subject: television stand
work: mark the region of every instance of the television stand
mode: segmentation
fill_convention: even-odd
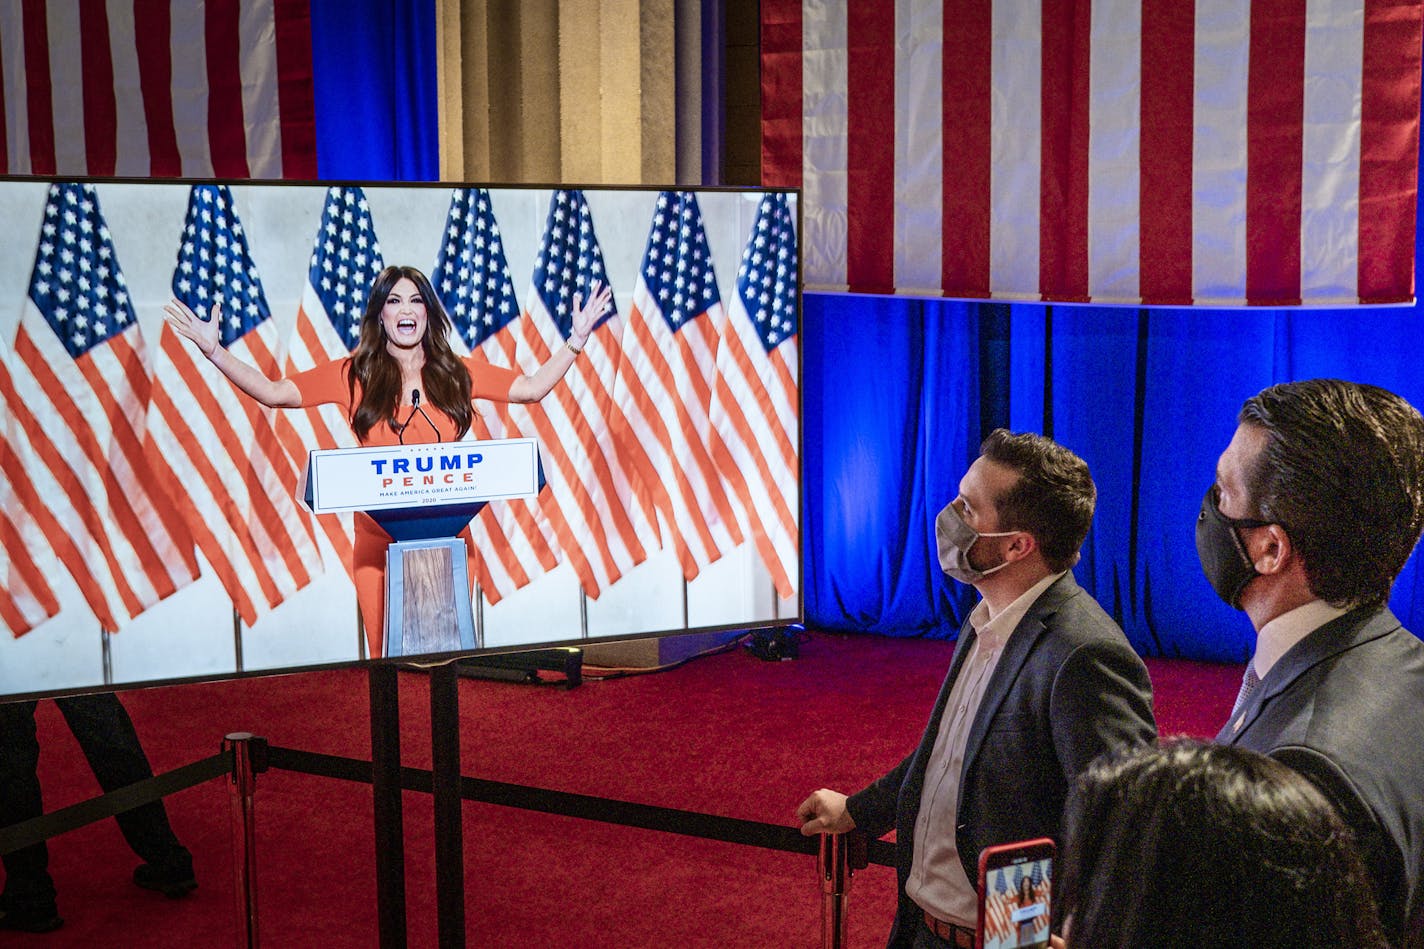
[[[582,681],[583,649],[576,647],[557,647],[516,652],[483,654],[460,658],[454,664],[460,677],[532,683],[539,683],[539,670],[563,673],[566,680],[563,687],[571,689],[579,686]]]

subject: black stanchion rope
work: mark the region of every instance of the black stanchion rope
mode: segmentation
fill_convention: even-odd
[[[9,853],[92,823],[111,817],[221,776],[230,775],[232,768],[232,755],[225,751],[126,786],[98,797],[86,800],[39,817],[0,829],[0,853]]]
[[[461,797],[466,800],[779,851],[815,855],[818,851],[818,839],[802,836],[796,829],[781,825],[464,776],[461,781]],[[103,795],[0,830],[0,853],[9,853],[231,773],[232,755],[225,751]],[[372,781],[371,761],[275,746],[269,747],[269,767],[369,785]],[[401,785],[405,790],[432,793],[432,771],[401,767]],[[894,844],[880,840],[868,841],[868,863],[894,867]]]
[[[820,846],[817,838],[805,836],[788,826],[520,785],[462,776],[461,797],[467,800],[602,822],[793,853],[816,855]],[[271,745],[269,765],[273,768],[368,784],[372,782],[370,761]],[[401,786],[407,790],[430,793],[432,789],[432,774],[429,770],[401,767]],[[868,863],[894,867],[894,844],[880,840],[868,841]]]

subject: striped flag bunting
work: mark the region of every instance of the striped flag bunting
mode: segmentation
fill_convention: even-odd
[[[541,506],[554,530],[562,554],[571,565],[586,595],[595,598],[628,570],[647,559],[647,544],[658,545],[655,515],[633,501],[630,470],[609,437],[618,410],[612,395],[623,325],[616,307],[601,321],[563,381],[538,404],[506,407],[508,430],[538,439],[549,488],[541,497]],[[555,348],[564,345],[571,330],[575,296],[587,301],[595,283],[609,283],[588,205],[581,191],[559,190],[554,192],[519,328],[519,368],[528,375],[546,360]]]
[[[648,445],[650,467],[641,471],[635,483],[645,508],[660,510],[665,536],[672,540],[686,580],[744,540],[709,450],[711,397],[716,368],[718,333],[724,314],[700,208],[694,193],[664,191],[658,197],[625,331],[615,389],[619,424],[612,434],[620,448]]]
[[[779,594],[783,599],[794,594],[799,583],[798,538],[798,362],[797,237],[786,193],[763,195],[741,262],[734,294],[721,327],[710,416],[713,432],[712,455]]]
[[[451,344],[460,355],[470,354],[501,368],[517,368],[519,306],[498,225],[493,214],[487,189],[454,189],[443,239],[431,278],[453,324]],[[470,524],[477,554],[476,575],[484,595],[493,604],[558,565],[557,541],[537,499],[517,499],[487,503]],[[511,415],[485,400],[477,400],[470,438],[483,439],[510,437],[517,434],[507,422]]]
[[[0,173],[42,175],[231,178],[315,178],[317,169],[310,6],[305,0],[250,0],[198,3],[157,0],[110,0],[106,2],[14,0],[0,5],[0,97],[4,106],[4,125],[0,132]]]
[[[1195,0],[1055,0],[1027,5],[1001,0],[905,0],[892,6],[763,0],[762,19],[763,165],[766,184],[804,188],[806,288],[1022,300],[1184,305],[1346,305],[1412,301],[1421,79],[1420,0]]]
[[[35,453],[29,449],[30,429],[21,422],[23,406],[19,401],[9,372],[7,346],[0,344],[0,626],[15,637],[22,635],[59,612],[60,606],[45,577],[40,558],[50,559],[45,529],[53,525],[50,513],[34,494],[28,475]]]
[[[10,364],[16,393],[10,402],[34,422],[31,444],[37,457],[25,470],[40,504],[49,509],[55,533],[45,532],[103,628],[112,631],[198,576],[191,537],[154,475],[142,450],[151,383],[146,371],[143,341],[93,185],[67,183],[50,185],[36,257]]]
[[[309,516],[298,506],[293,489],[300,477],[296,466],[278,442],[272,412],[239,392],[194,346],[165,324],[162,330],[148,421],[148,460],[162,482],[175,486],[172,499],[243,621],[251,626],[262,612],[276,606],[320,572],[320,560]],[[228,187],[200,184],[192,188],[172,281],[172,294],[205,319],[216,305],[221,323],[220,344],[271,378],[279,375],[276,328]]]
[[[329,361],[347,357],[359,339],[359,328],[371,288],[384,265],[366,197],[360,187],[331,187],[328,191],[315,241],[296,323],[289,342],[283,375],[290,376]],[[278,436],[294,464],[304,473],[310,450],[358,447],[348,419],[338,405],[326,404],[301,410],[281,412],[277,419]],[[317,520],[333,554],[348,573],[353,569],[353,520],[350,514],[324,515]]]

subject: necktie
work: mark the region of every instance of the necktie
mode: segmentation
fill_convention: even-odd
[[[1230,716],[1233,720],[1244,707],[1252,693],[1257,689],[1261,681],[1254,669],[1254,658],[1247,665],[1242,684]]]

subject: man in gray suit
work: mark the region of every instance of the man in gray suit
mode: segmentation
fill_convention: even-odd
[[[1378,387],[1319,379],[1273,386],[1246,401],[1197,521],[1197,547],[1206,575],[1221,598],[1248,615],[1256,631],[1256,646],[1237,702],[1217,741],[1264,752],[1299,771],[1322,790],[1354,832],[1374,884],[1385,929],[1394,945],[1424,946],[1420,878],[1424,865],[1424,646],[1386,608],[1392,585],[1424,530],[1424,417],[1403,399]]]
[[[919,746],[892,771],[852,797],[821,788],[798,807],[803,834],[838,833],[858,828],[875,837],[896,829],[899,904],[889,943],[891,947],[973,947],[977,912],[975,881],[980,850],[991,845],[1058,835],[1068,784],[1102,751],[1155,738],[1148,672],[1118,627],[1070,575],[1095,511],[1095,487],[1083,459],[1045,437],[1000,430],[991,434],[937,522],[938,557],[947,575],[974,586],[983,597],[961,630],[951,666]]]

